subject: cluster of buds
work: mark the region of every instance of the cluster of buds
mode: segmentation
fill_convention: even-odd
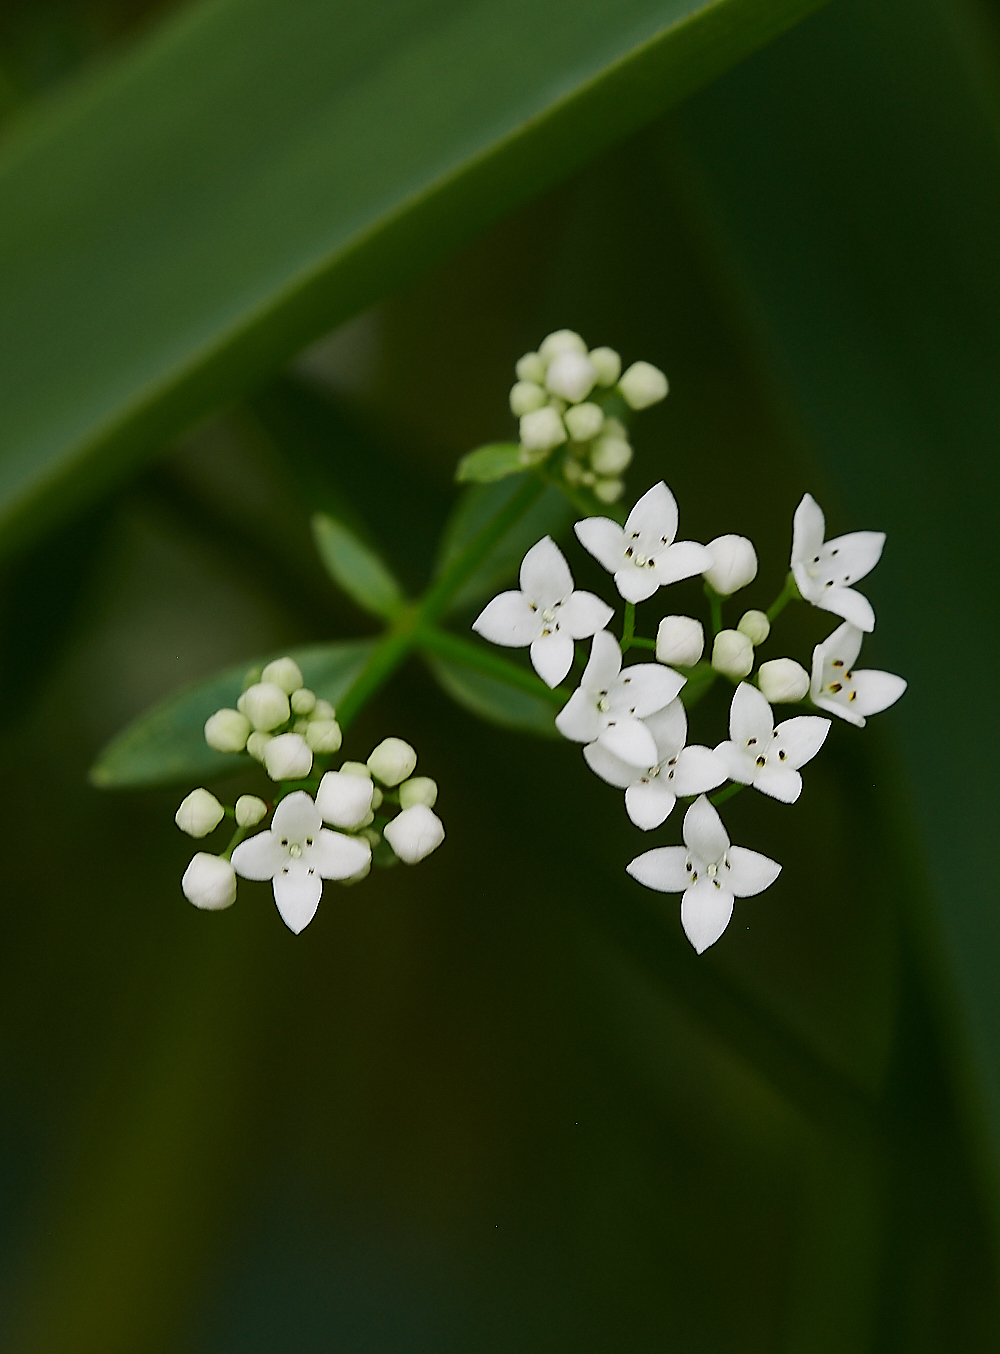
[[[433,811],[438,791],[434,780],[414,774],[418,757],[409,743],[392,736],[381,741],[365,762],[344,761],[338,769],[324,770],[327,756],[341,747],[341,733],[332,707],[305,688],[295,661],[285,657],[250,675],[236,708],[218,710],[205,724],[207,744],[218,752],[242,752],[262,763],[273,782],[297,781],[272,802],[251,794],[243,794],[228,808],[209,790],[199,787],[186,796],[175,814],[175,824],[192,838],[205,838],[228,817],[236,826],[227,847],[217,855],[201,850],[191,860],[182,879],[183,894],[199,909],[215,911],[230,907],[236,900],[238,878],[271,882],[278,911],[292,932],[298,933],[314,918],[325,879],[351,885],[365,879],[373,865],[417,864],[444,841],[444,826]],[[248,836],[272,814],[270,825]],[[316,781],[308,781],[316,757]]]
[[[579,334],[563,329],[547,336],[537,351],[524,354],[516,364],[517,379],[508,396],[512,413],[518,417],[522,465],[531,466],[552,459],[568,485],[589,487],[600,502],[611,504],[624,494],[623,473],[634,456],[622,415],[646,408],[664,399],[669,389],[665,375],[651,364],[641,361],[633,363],[623,374],[620,355],[608,346],[589,350]]]

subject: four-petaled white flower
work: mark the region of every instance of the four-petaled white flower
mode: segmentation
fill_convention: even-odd
[[[713,566],[713,556],[705,546],[692,542],[674,542],[679,521],[676,499],[662,480],[639,499],[629,515],[624,528],[609,518],[591,517],[576,524],[575,531],[582,544],[614,577],[619,593],[629,602],[636,603],[650,598],[659,587],[699,574]]]
[[[277,908],[287,926],[297,935],[313,919],[320,899],[323,879],[343,880],[355,875],[369,863],[372,854],[368,842],[324,828],[319,810],[310,796],[302,790],[289,795],[278,804],[269,829],[253,836],[236,847],[232,856],[232,864],[237,874],[249,880],[271,880]]]
[[[639,856],[628,865],[627,872],[644,886],[666,893],[682,893],[681,922],[688,939],[699,954],[720,939],[731,918],[735,899],[757,895],[773,884],[782,866],[762,854],[731,844],[717,811],[702,795],[688,809],[683,824],[684,846],[655,848]]]
[[[824,542],[825,528],[824,514],[811,495],[806,493],[794,514],[791,569],[800,593],[805,601],[840,616],[867,633],[874,629],[875,616],[869,600],[850,586],[868,574],[879,560],[885,541],[885,533],[869,531],[857,531]]]
[[[814,704],[860,727],[865,725],[867,715],[878,713],[895,703],[906,690],[907,683],[901,676],[878,670],[854,670],[853,665],[857,658],[863,641],[863,632],[849,622],[844,623],[814,649],[810,695]]]
[[[530,646],[531,663],[550,688],[562,681],[572,665],[575,640],[589,638],[605,627],[614,614],[613,609],[592,593],[575,590],[572,576],[563,554],[547,535],[526,553],[520,569],[521,590],[504,592],[492,600],[471,627],[492,643],[512,647]]]
[[[678,797],[696,796],[719,785],[726,777],[726,769],[711,749],[698,745],[685,745],[687,733],[686,713],[680,700],[676,699],[644,721],[656,742],[657,761],[643,771],[623,761],[597,741],[584,747],[584,756],[593,771],[610,784],[625,790],[625,803],[629,817],[636,826],[647,831],[660,826],[670,814]]]
[[[597,742],[608,752],[634,767],[649,768],[658,762],[658,751],[654,736],[643,720],[665,706],[677,696],[687,680],[671,669],[652,662],[621,668],[622,656],[618,643],[609,632],[603,630],[594,635],[590,657],[579,687],[556,718],[556,726],[567,739],[588,744]]]
[[[816,755],[825,740],[831,721],[815,716],[797,716],[774,727],[772,710],[760,691],[746,683],[740,683],[733,697],[730,712],[730,740],[719,744],[715,752],[723,760],[729,779],[751,786],[785,803],[794,803],[801,793],[802,781],[798,769]]]

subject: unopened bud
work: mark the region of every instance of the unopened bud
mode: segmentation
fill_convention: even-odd
[[[509,406],[512,413],[518,417],[543,407],[547,402],[548,397],[542,386],[531,381],[519,381],[512,386],[509,395]]]
[[[191,860],[182,878],[182,889],[185,896],[193,905],[204,910],[223,910],[235,903],[237,891],[237,878],[231,863],[217,856],[200,851]]]
[[[333,719],[337,716],[334,706],[328,701],[318,697],[310,713],[310,719]]]
[[[237,800],[235,807],[235,816],[237,824],[241,827],[246,828],[254,826],[266,816],[268,810],[265,802],[257,796],[251,795],[242,795]]]
[[[328,772],[323,776],[316,797],[316,805],[325,821],[336,827],[351,829],[363,826],[371,811],[374,787],[370,778],[342,772]]]
[[[242,685],[242,691],[244,692],[261,680],[263,668],[259,666],[255,666],[245,673]]]
[[[564,422],[572,438],[579,442],[585,442],[595,437],[601,430],[604,420],[603,412],[597,404],[587,402],[570,407],[564,415]]]
[[[373,789],[372,804],[372,809],[377,811],[381,807],[384,797],[382,791],[376,784]]]
[[[603,434],[595,441],[590,451],[590,460],[593,468],[598,474],[617,475],[629,465],[633,456],[633,451],[628,441],[623,437]]]
[[[371,772],[368,766],[364,763],[353,761],[345,761],[341,766],[340,770],[342,774],[357,776],[371,780]]]
[[[203,788],[197,788],[187,795],[180,805],[175,815],[175,822],[182,831],[195,838],[204,837],[218,826],[224,816],[224,809],[215,796]]]
[[[810,688],[810,676],[800,664],[788,657],[769,661],[761,665],[758,675],[758,681],[761,692],[771,704],[800,702],[808,693]]]
[[[372,866],[370,855],[363,867],[353,875],[340,881],[341,885],[345,887],[349,887],[361,882],[370,874]]]
[[[621,371],[621,360],[619,354],[610,347],[601,347],[590,351],[588,357],[597,372],[597,383],[604,387],[611,387],[618,381]]]
[[[316,753],[330,753],[338,751],[342,743],[342,734],[339,724],[334,720],[313,720],[308,722],[304,736],[310,748]]]
[[[288,695],[303,687],[303,677],[299,666],[290,657],[284,657],[273,661],[264,667],[261,677],[262,683],[273,683]]]
[[[624,481],[619,478],[597,478],[594,483],[593,490],[595,497],[602,503],[611,504],[617,501],[622,497],[625,487]]]
[[[292,693],[290,697],[290,705],[293,712],[298,715],[308,715],[314,708],[316,704],[315,694],[309,689],[305,687],[301,687]]]
[[[438,788],[436,782],[430,777],[413,777],[399,784],[399,797],[401,808],[404,810],[419,804],[432,808],[437,800]]]
[[[563,471],[564,477],[567,483],[572,486],[578,485],[581,481],[583,472],[583,468],[579,462],[573,456],[568,456],[564,462],[563,467]]]
[[[279,686],[271,682],[261,682],[251,686],[242,696],[242,709],[256,731],[268,731],[287,721],[291,715],[287,693]]]
[[[515,369],[518,380],[535,383],[540,385],[544,383],[546,364],[539,354],[534,352],[528,352],[517,361]]]
[[[247,741],[246,750],[256,761],[263,762],[264,752],[269,742],[273,740],[273,735],[256,731],[251,733]]]
[[[236,753],[244,750],[251,728],[250,720],[237,710],[225,708],[217,711],[205,722],[204,733],[206,743],[215,750],[224,753]]]
[[[538,356],[547,364],[551,362],[560,354],[567,352],[580,354],[585,356],[587,352],[586,345],[580,335],[574,331],[563,329],[549,334],[543,341],[539,348]]]
[[[584,400],[596,384],[597,376],[596,369],[584,354],[573,352],[563,352],[556,356],[551,363],[546,374],[546,388],[553,394],[575,404]]]
[[[395,737],[389,737],[382,741],[373,751],[367,760],[367,765],[373,777],[388,786],[394,786],[411,776],[417,761],[417,756],[413,748],[403,740]]]
[[[273,781],[304,779],[312,768],[313,752],[303,737],[294,733],[285,733],[271,739],[264,749],[263,759],[265,768]]]
[[[735,680],[740,679],[748,675],[752,669],[754,660],[754,650],[750,639],[740,631],[728,629],[720,632],[715,638],[712,655],[712,667],[717,671]]]
[[[755,578],[757,571],[757,557],[752,543],[746,538],[736,535],[723,535],[710,542],[707,547],[713,558],[713,565],[703,572],[703,576],[719,596],[728,596],[745,586]]]
[[[704,650],[704,631],[701,623],[693,618],[680,615],[668,615],[660,621],[657,632],[655,656],[658,662],[690,668],[699,662]]]
[[[423,804],[417,804],[404,810],[384,828],[384,836],[397,856],[406,863],[415,864],[435,850],[445,838],[443,824],[430,808]]]
[[[519,423],[519,434],[521,443],[528,456],[541,456],[567,440],[567,433],[561,417],[555,409],[547,406],[522,416]]]
[[[770,623],[765,613],[758,610],[749,610],[743,615],[738,624],[737,629],[748,637],[755,646],[762,644],[768,638],[770,631]]]
[[[668,394],[668,383],[664,373],[650,363],[639,361],[630,366],[620,379],[618,387],[629,406],[635,410],[641,410],[661,401]]]

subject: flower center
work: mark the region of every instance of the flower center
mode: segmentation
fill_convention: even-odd
[[[297,843],[293,843],[288,847],[289,856],[293,859],[299,859],[302,855],[302,847]]]
[[[714,878],[718,872],[718,863],[713,862],[706,865],[706,875],[710,878]]]
[[[600,713],[605,714],[609,712],[610,708],[610,703],[607,697],[602,695],[597,702],[597,708]]]
[[[551,608],[547,608],[542,611],[542,622],[549,626],[555,619],[555,611]]]

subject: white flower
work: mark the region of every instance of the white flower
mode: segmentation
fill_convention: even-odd
[[[853,590],[851,585],[868,574],[879,560],[885,541],[885,533],[868,531],[853,532],[824,543],[825,521],[823,512],[808,492],[801,501],[794,515],[791,567],[796,584],[802,597],[812,604],[842,617],[865,632],[873,631],[875,623],[874,612],[867,598]]]
[[[704,631],[700,621],[686,616],[670,615],[660,621],[657,632],[655,654],[658,662],[687,667],[693,666],[700,661],[704,648]]]
[[[521,590],[502,593],[491,601],[475,621],[472,628],[492,643],[513,647],[530,646],[531,663],[548,686],[555,687],[566,676],[573,662],[575,640],[588,638],[605,627],[614,615],[612,608],[590,592],[575,590],[572,576],[563,554],[547,535],[529,550],[523,559],[520,571]]]
[[[713,669],[735,680],[748,675],[752,669],[754,661],[754,649],[750,638],[743,631],[728,629],[719,632],[714,641],[711,661]]]
[[[264,667],[261,676],[261,683],[273,683],[290,696],[296,691],[303,687],[303,676],[299,667],[290,657],[284,657],[271,662]]]
[[[878,670],[854,670],[853,665],[859,654],[863,639],[863,631],[846,621],[824,641],[815,647],[813,655],[811,697],[814,704],[860,727],[865,726],[866,716],[882,711],[897,701],[906,690],[907,682],[897,675]]]
[[[547,370],[545,384],[550,393],[575,404],[586,399],[596,383],[598,374],[596,369],[585,354],[565,350],[554,357]]]
[[[198,852],[191,860],[182,878],[182,890],[186,898],[195,906],[204,910],[224,910],[236,901],[237,881],[233,867],[228,860],[203,852]]]
[[[576,524],[575,531],[582,544],[613,575],[620,594],[628,601],[635,603],[649,598],[660,587],[700,573],[712,565],[712,556],[704,546],[693,542],[675,542],[678,523],[677,503],[669,488],[661,481],[644,494],[633,507],[624,528],[610,519],[602,517],[588,518]]]
[[[225,708],[217,711],[207,720],[204,729],[205,740],[209,747],[224,753],[234,753],[243,751],[251,731],[250,720],[238,710]]]
[[[781,866],[769,858],[749,849],[732,845],[715,809],[703,795],[691,805],[685,816],[682,830],[686,847],[656,847],[629,863],[626,872],[645,886],[666,893],[682,893],[681,920],[686,936],[699,954],[717,941],[725,930],[731,918],[735,899],[757,895],[769,887],[780,873]]]
[[[789,658],[781,658],[762,663],[758,673],[758,681],[761,692],[769,703],[792,703],[800,701],[808,694],[810,686],[810,676],[799,663]]]
[[[636,826],[647,831],[660,826],[673,809],[677,797],[696,796],[719,785],[726,777],[726,768],[711,749],[697,745],[685,746],[687,731],[686,713],[681,702],[676,699],[643,721],[656,742],[657,762],[643,772],[609,752],[598,741],[583,748],[584,756],[592,770],[605,781],[625,790],[625,803],[629,817]]]
[[[313,919],[320,899],[323,879],[342,880],[359,873],[370,860],[371,848],[366,841],[323,828],[320,812],[308,794],[298,790],[284,798],[276,808],[270,829],[255,835],[236,847],[231,862],[237,874],[249,880],[271,880],[277,909],[290,930],[297,934]]]
[[[242,795],[237,799],[235,807],[235,816],[237,824],[241,827],[253,827],[267,815],[267,805],[259,797],[251,795]]]
[[[549,405],[521,416],[519,424],[519,435],[524,451],[529,457],[540,457],[567,440],[567,432],[558,411]]]
[[[598,384],[604,387],[611,387],[618,381],[621,371],[621,359],[618,352],[609,347],[599,347],[589,352],[588,357],[597,372],[597,378]]]
[[[367,759],[367,767],[372,776],[387,786],[395,786],[412,774],[417,762],[416,751],[405,741],[396,737],[390,737],[383,740],[373,751]]]
[[[445,833],[442,822],[426,804],[417,804],[406,808],[384,828],[383,835],[399,858],[407,864],[416,864],[436,849],[444,839]]]
[[[756,646],[764,643],[770,634],[770,623],[765,612],[758,610],[748,610],[741,618],[737,626],[737,630],[748,637],[753,645]]]
[[[794,803],[801,793],[802,781],[798,769],[815,756],[824,742],[830,727],[830,721],[816,716],[797,716],[774,727],[772,712],[764,695],[754,687],[741,682],[733,696],[730,713],[730,740],[720,744],[715,751],[724,760],[729,778],[735,782],[752,785],[764,793],[783,802]]]
[[[399,784],[399,797],[401,808],[406,809],[418,804],[422,804],[431,809],[437,801],[438,790],[437,783],[430,777],[413,777]]]
[[[341,770],[328,772],[322,777],[316,797],[316,805],[324,821],[336,827],[352,829],[362,826],[370,815],[375,787],[367,774],[363,776]]]
[[[686,680],[671,669],[650,663],[633,665],[621,670],[622,655],[617,642],[606,630],[594,635],[590,657],[579,687],[556,718],[556,726],[567,739],[587,744],[598,742],[609,752],[634,767],[647,768],[657,764],[658,756],[655,739],[643,720],[665,706],[678,695]]]
[[[242,695],[238,703],[238,707],[250,721],[255,731],[267,732],[287,721],[291,715],[288,694],[274,682],[259,682],[249,687]]]
[[[271,738],[263,749],[263,762],[268,775],[274,781],[302,779],[308,775],[312,767],[313,752],[303,737],[297,733],[291,732]]]
[[[576,405],[567,410],[564,416],[564,422],[572,438],[579,442],[584,442],[596,437],[603,427],[604,415],[600,407],[593,403],[588,402]]]
[[[644,409],[664,399],[668,392],[668,382],[664,373],[648,362],[639,361],[632,364],[620,378],[618,388],[630,407],[635,410]]]
[[[756,554],[751,541],[741,536],[729,534],[719,537],[710,542],[707,547],[713,558],[711,567],[702,571],[706,580],[719,595],[728,596],[750,583],[756,577],[758,566]]]
[[[204,788],[197,788],[187,795],[180,805],[175,815],[175,823],[182,831],[195,838],[202,838],[215,829],[224,817],[224,809],[216,797]]]

